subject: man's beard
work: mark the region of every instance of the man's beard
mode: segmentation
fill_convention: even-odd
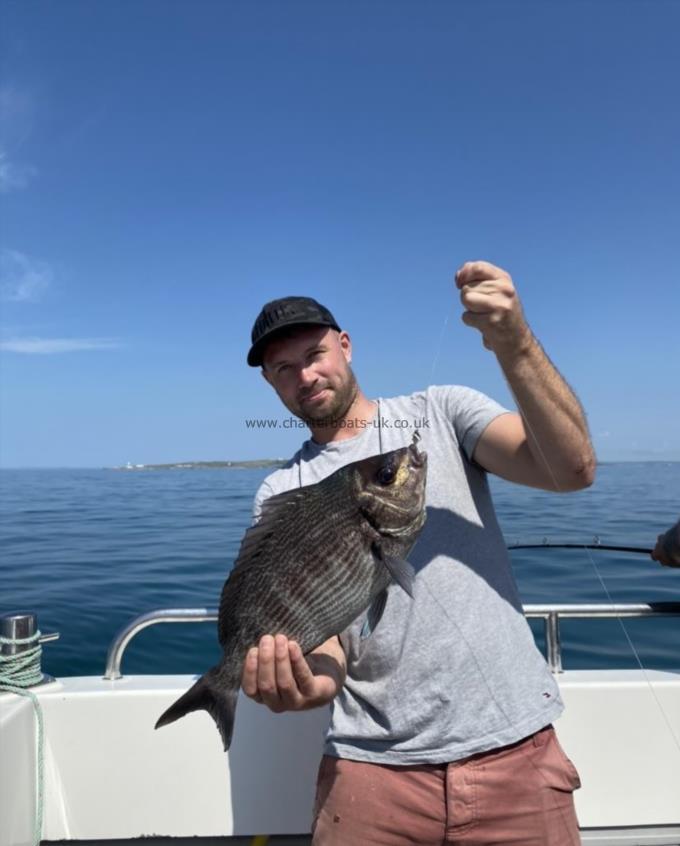
[[[288,406],[289,410],[298,417],[310,427],[332,425],[344,417],[355,401],[359,390],[357,382],[352,370],[348,365],[346,379],[337,387],[329,385],[325,387],[333,393],[331,405],[325,407],[322,413],[313,416],[305,412],[300,401],[296,402],[294,406]],[[314,388],[315,392],[320,389]]]

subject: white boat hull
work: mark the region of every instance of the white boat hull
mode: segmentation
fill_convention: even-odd
[[[314,785],[327,716],[326,709],[297,714],[274,715],[242,696],[239,702],[233,747],[226,756],[211,718],[202,711],[155,732],[154,721],[194,680],[189,676],[129,676],[112,682],[93,677],[61,679],[36,689],[45,718],[44,840],[131,839],[150,836],[203,837],[262,834],[300,834],[309,831]],[[561,743],[578,768],[583,785],[576,795],[577,811],[587,844],[680,844],[680,672],[599,670],[563,672],[558,679],[567,710],[556,726]],[[30,846],[32,835],[36,776],[33,708],[29,700],[4,693],[0,697],[0,846]]]

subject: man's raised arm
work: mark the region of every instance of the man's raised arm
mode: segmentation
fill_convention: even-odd
[[[574,393],[551,362],[526,322],[512,279],[507,272],[489,263],[479,261],[466,263],[456,274],[456,282],[465,311],[462,316],[463,322],[481,331],[485,346],[494,352],[512,391],[520,414],[504,414],[492,421],[480,437],[474,451],[474,460],[487,470],[514,482],[553,491],[572,491],[587,487],[594,481],[596,462],[583,409]]]

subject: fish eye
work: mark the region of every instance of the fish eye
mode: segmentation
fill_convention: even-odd
[[[380,468],[377,473],[377,479],[380,484],[385,485],[390,485],[394,481],[395,475],[395,468],[391,466],[387,465]]]

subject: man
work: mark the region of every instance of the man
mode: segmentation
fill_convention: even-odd
[[[244,693],[275,711],[300,710],[332,702],[332,715],[319,775],[313,827],[315,846],[395,846],[452,842],[473,846],[516,843],[525,846],[563,846],[580,843],[572,793],[579,783],[576,771],[557,743],[551,724],[563,710],[558,689],[527,626],[486,482],[487,471],[518,483],[558,492],[582,489],[594,481],[595,459],[580,403],[548,359],[527,325],[510,275],[487,262],[469,262],[456,273],[465,324],[480,331],[486,347],[494,352],[521,410],[512,414],[482,394],[463,387],[432,387],[408,397],[372,400],[363,395],[351,370],[352,342],[327,309],[308,298],[287,298],[265,305],[254,326],[248,364],[258,367],[290,412],[306,422],[312,435],[290,462],[267,478],[256,495],[255,518],[267,496],[318,481],[349,462],[408,444],[417,425],[428,457],[427,521],[409,559],[416,572],[414,598],[390,588],[382,618],[370,637],[362,636],[362,619],[304,658],[297,644],[276,633],[265,637],[246,656],[242,681]]]

